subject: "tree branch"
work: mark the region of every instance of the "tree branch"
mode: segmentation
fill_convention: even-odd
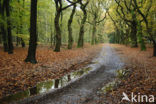
[[[78,3],[83,0],[78,0],[75,2],[71,2],[70,0],[66,0],[70,3],[71,3],[71,4],[65,7],[61,8],[61,10],[64,10],[76,4],[77,3]]]

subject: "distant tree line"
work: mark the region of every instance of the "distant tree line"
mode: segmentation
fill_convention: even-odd
[[[156,15],[156,1],[154,0],[113,0],[111,4],[112,4],[110,8],[111,8],[108,14],[114,25],[114,32],[110,33],[109,38],[110,36],[110,42],[112,43],[116,43],[128,45],[129,43],[132,47],[136,47],[140,46],[141,50],[146,50],[146,44],[151,43],[153,44],[153,56],[156,56]]]

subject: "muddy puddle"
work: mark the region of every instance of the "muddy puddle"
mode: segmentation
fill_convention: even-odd
[[[81,89],[85,94],[87,97],[89,93],[84,91],[84,89],[88,91],[88,90],[90,91],[95,88],[97,87],[98,88],[100,84],[109,80],[109,77],[111,80],[116,70],[121,68],[123,65],[123,64],[120,60],[120,59],[112,50],[108,45],[107,47],[103,47],[101,51],[98,55],[98,56],[93,59],[91,64],[87,65],[88,66],[75,72],[71,72],[71,73],[60,78],[59,79],[49,80],[45,82],[38,83],[35,87],[29,89],[22,92],[17,93],[13,95],[8,96],[4,98],[0,99],[0,104],[13,102],[18,101],[22,99],[37,95],[52,91],[58,88],[62,88],[62,87],[67,85],[73,82],[77,79],[83,79],[83,76],[87,74],[88,73],[92,75],[94,75],[94,77],[92,76],[88,76],[89,78],[84,80],[80,80],[82,81],[81,86],[80,86],[76,89]],[[79,94],[75,88],[73,89],[69,89],[75,91],[74,95],[79,95]],[[72,96],[72,99],[78,98]],[[58,101],[60,102],[63,100],[61,99]],[[97,72],[95,76],[94,71],[96,72]],[[59,104],[65,104],[63,103],[56,103]],[[68,94],[65,96],[69,97]],[[54,102],[54,100],[50,101],[53,102]],[[42,104],[46,104],[45,102]],[[64,98],[67,100],[69,99]],[[91,84],[94,83],[94,85]],[[91,85],[93,87],[90,87]],[[70,91],[69,94],[71,94]],[[90,72],[92,72],[93,70],[93,73]],[[104,73],[99,73],[102,72]],[[73,104],[75,103],[70,103]],[[90,86],[88,86],[89,84]],[[54,104],[56,104],[55,102]],[[46,99],[45,100],[46,102]]]
[[[73,81],[88,73],[88,72],[93,69],[90,67],[86,67],[84,68],[74,72],[71,72],[71,73],[60,78],[59,79],[55,79],[43,82],[38,83],[35,87],[31,88],[21,92],[16,93],[12,95],[4,97],[5,98],[0,99],[0,104],[1,104],[5,103],[3,104],[14,102],[28,97],[36,95],[45,93],[50,91],[54,89],[60,88],[66,85],[72,81]]]

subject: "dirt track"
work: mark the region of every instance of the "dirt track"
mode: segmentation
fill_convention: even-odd
[[[82,104],[93,98],[96,91],[101,85],[105,83],[106,84],[111,81],[115,78],[115,70],[119,69],[124,65],[121,62],[119,57],[112,48],[108,45],[104,45],[104,46],[101,52],[97,58],[92,61],[97,63],[90,65],[89,65],[93,70],[88,73],[89,74],[83,76],[77,80],[71,83],[64,87],[48,93],[43,95],[41,95],[26,99],[20,102],[20,103],[29,104]]]

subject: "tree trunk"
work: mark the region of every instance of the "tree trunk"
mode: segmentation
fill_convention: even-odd
[[[16,36],[16,46],[20,45],[19,44],[19,38],[20,37]]]
[[[121,31],[122,30],[117,30],[114,35],[115,35],[115,43],[118,43],[119,45],[119,40],[120,42],[119,38]]]
[[[16,37],[16,45],[17,47],[20,43],[20,39],[17,35]],[[19,34],[19,25],[17,28],[16,34]]]
[[[5,29],[4,25],[1,27],[2,31],[2,36],[3,42],[4,52],[8,52],[8,48],[7,37],[6,29]]]
[[[0,44],[2,44],[2,35],[1,37],[2,33],[2,30],[0,30]],[[1,29],[1,25],[0,27]],[[0,5],[1,5],[1,4],[0,3]],[[0,9],[1,9],[1,8],[0,7]],[[1,14],[0,13],[0,15],[1,15]]]
[[[51,27],[51,34],[50,41],[51,47],[50,45],[51,49],[53,45],[53,37],[52,26]]]
[[[146,46],[143,38],[142,28],[141,23],[140,21],[138,24],[137,30],[138,28],[137,35],[139,36],[139,40],[138,38],[140,45],[141,51],[145,51],[146,50]]]
[[[22,34],[23,22],[22,15],[23,17],[23,13],[22,11],[21,16],[19,16],[20,20],[20,26],[19,31],[20,29],[20,34]],[[25,47],[25,43],[22,37],[21,40],[21,45],[23,49]],[[23,8],[25,8],[25,0],[23,0]],[[19,2],[20,2],[20,1],[19,0]]]
[[[13,54],[13,48],[12,37],[11,28],[10,15],[10,0],[7,0],[6,3],[6,9],[7,21],[7,25],[8,39],[8,54]]]
[[[81,22],[79,36],[78,43],[77,47],[79,48],[83,47],[84,43],[84,27],[87,17],[87,13],[84,7],[81,7],[81,8],[83,12],[83,18]]]
[[[137,36],[137,23],[135,22],[133,22],[131,29],[131,37],[132,43],[132,47],[138,47]]]
[[[21,43],[23,49],[25,47],[25,43],[23,39],[21,37]]]
[[[52,17],[54,16],[51,16],[51,26],[50,24],[51,31],[51,35],[50,39],[51,47],[50,45],[51,49],[53,45],[53,29],[52,31],[53,27],[52,29],[53,25],[52,27],[53,21],[52,23],[53,19]]]
[[[5,23],[2,23],[1,27],[2,35],[3,42],[4,52],[8,52],[8,46],[7,37],[7,33],[5,24],[6,22],[5,12],[5,8],[6,4],[5,6],[6,2],[5,4],[6,1],[4,1],[3,4],[0,5],[2,5],[1,10],[1,12],[2,18]]]
[[[58,9],[55,17],[55,23],[56,37],[56,44],[54,52],[55,51],[56,52],[60,52],[61,42],[61,30],[59,25],[59,21],[61,13],[60,9],[59,11]]]
[[[30,27],[30,39],[29,44],[28,55],[26,59],[25,58],[25,62],[30,62],[35,64],[36,62],[37,64],[36,58],[36,54],[37,40],[37,29],[36,31],[37,23],[37,0],[31,0],[31,11],[30,24],[31,22]]]
[[[155,56],[156,58],[156,43],[153,39],[153,56]]]
[[[0,32],[0,44],[2,44],[2,37]]]
[[[91,44],[94,45],[95,45],[96,41],[96,23],[94,23],[93,27],[92,36],[92,40]]]
[[[72,12],[68,21],[68,33],[69,31],[68,36],[68,49],[72,49],[73,42],[72,31],[72,27],[71,26],[73,19],[76,9],[76,5],[74,5],[73,8]]]

